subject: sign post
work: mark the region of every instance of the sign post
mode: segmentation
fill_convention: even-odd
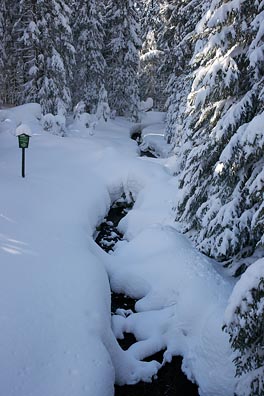
[[[22,124],[16,128],[16,134],[18,138],[19,144],[19,148],[23,149],[22,150],[22,177],[25,178],[25,149],[28,148],[29,144],[29,140],[31,135],[31,132],[28,126],[24,124]]]

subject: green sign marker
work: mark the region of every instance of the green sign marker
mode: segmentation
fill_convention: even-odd
[[[22,150],[22,176],[24,179],[25,175],[25,149],[28,148],[29,144],[29,140],[30,136],[24,133],[19,134],[19,133],[17,135],[18,136],[19,146]],[[19,131],[19,129],[17,129],[17,132],[20,132]]]
[[[19,144],[19,148],[26,149],[24,148],[28,148],[29,144],[29,140],[30,136],[25,134],[20,134],[22,135],[18,135]]]

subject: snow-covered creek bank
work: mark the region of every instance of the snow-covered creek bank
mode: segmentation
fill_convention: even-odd
[[[155,151],[155,150],[152,151],[151,149],[147,148],[140,147],[142,144],[142,127],[140,124],[138,127],[134,129],[134,131],[132,130],[131,134],[131,138],[136,141],[139,147],[140,151],[140,156],[144,156],[152,158],[156,158]]]
[[[173,356],[171,362],[165,364],[151,382],[142,382],[132,385],[115,386],[115,396],[131,396],[135,395],[146,396],[173,396],[177,395],[184,396],[198,396],[198,386],[189,381],[181,370],[182,361],[182,357],[178,356]],[[131,208],[131,203],[128,203],[123,197],[112,204],[107,216],[97,229],[96,242],[105,252],[112,252],[117,241],[123,240],[123,236],[118,229],[118,224],[122,218],[126,215]],[[112,292],[111,297],[112,302],[111,307],[112,315],[128,316],[135,312],[135,308],[136,300],[123,294]],[[123,350],[127,350],[137,342],[137,340],[134,334],[125,332],[118,340],[119,344]],[[164,355],[166,351],[163,349],[150,356],[145,357],[144,361],[148,361],[155,360],[162,364]]]
[[[140,155],[155,158],[163,158],[168,157],[171,150],[171,146],[167,143],[164,137],[164,122],[165,114],[161,113],[153,112],[142,114],[142,121],[133,125],[130,129],[130,137],[137,142],[140,151]]]
[[[0,368],[0,395],[19,396],[114,396],[114,384],[132,386],[136,383],[149,381],[164,369],[174,356],[183,356],[182,371],[199,386],[199,396],[233,396],[235,384],[233,358],[227,335],[222,332],[223,317],[234,282],[220,273],[215,262],[200,254],[185,237],[178,232],[173,207],[178,198],[178,180],[172,176],[171,160],[165,157],[153,158],[140,157],[137,145],[130,137],[131,123],[121,118],[97,125],[95,136],[90,134],[86,127],[77,122],[67,130],[67,137],[55,136],[43,130],[40,121],[40,107],[34,104],[19,107],[0,114],[3,120],[0,124],[0,178],[1,182],[0,209],[0,342],[1,349]],[[114,251],[108,254],[95,243],[92,233],[110,209],[111,203],[123,194],[133,198],[134,206],[119,222],[117,231],[110,231],[111,237],[117,238]],[[20,177],[21,159],[14,128],[22,122],[27,124],[34,131],[27,154],[27,171],[25,180]],[[109,280],[113,292],[131,297],[134,301],[131,307],[127,298],[118,314],[111,316],[111,294]],[[116,342],[126,334],[133,334],[136,340],[125,352]],[[145,140],[158,144],[152,133],[155,127],[152,122]],[[162,363],[157,359],[152,357],[157,353],[162,353]],[[105,246],[111,247],[111,242],[105,238]],[[124,312],[131,309],[129,316]]]

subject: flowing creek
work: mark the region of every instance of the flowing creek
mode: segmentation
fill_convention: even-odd
[[[135,385],[115,386],[115,396],[133,396],[137,395],[142,396],[198,396],[198,387],[187,379],[187,378],[181,370],[182,357],[176,356],[172,358],[172,362],[165,365],[160,369],[155,379],[150,383],[141,382]],[[108,215],[97,229],[98,234],[95,240],[100,247],[107,252],[111,251],[118,240],[122,240],[123,236],[117,229],[119,221],[124,217],[131,208],[132,204],[127,202],[124,196],[122,198],[114,202],[109,211]],[[134,306],[136,301],[127,296],[112,292],[112,314],[114,314],[118,308],[126,309],[130,309],[135,312]],[[136,340],[133,334],[125,334],[125,338],[118,341],[122,349],[127,350]],[[164,351],[160,351],[154,355],[148,357],[145,361],[158,360],[161,364]]]

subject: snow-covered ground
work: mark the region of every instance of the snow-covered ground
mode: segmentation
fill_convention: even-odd
[[[156,156],[163,158],[168,156],[171,149],[170,145],[166,141],[164,138],[164,124],[166,116],[166,113],[157,112],[151,111],[153,112],[147,112],[142,114],[141,118],[142,132],[141,136],[142,140],[140,147],[142,151],[149,151],[155,153]]]
[[[233,281],[223,277],[214,262],[199,254],[177,230],[173,210],[177,197],[177,180],[170,175],[170,162],[165,159],[139,158],[137,143],[130,139],[131,124],[120,118],[96,125],[94,136],[78,122],[68,128],[68,136],[63,138],[44,132],[41,127],[39,106],[27,105],[18,108],[0,111],[0,178],[1,182],[0,213],[0,396],[111,396],[114,392],[114,383],[134,383],[142,379],[150,381],[161,365],[156,362],[142,362],[143,357],[165,348],[164,361],[169,361],[172,355],[180,354],[184,357],[183,369],[189,377],[197,382],[201,396],[232,396],[235,384],[232,357],[227,335],[221,331],[225,308],[233,287]],[[105,216],[113,200],[120,197],[123,192],[135,200],[134,207],[119,225],[127,240],[119,242],[111,255],[105,253],[94,243],[93,236],[96,227]],[[111,318],[109,278],[113,289],[139,299],[136,305],[137,314],[121,311]],[[26,153],[26,179],[21,178],[21,154],[15,133],[18,123],[28,124],[33,135]],[[119,335],[126,331],[133,332],[139,341],[124,353],[118,345],[114,335]]]

